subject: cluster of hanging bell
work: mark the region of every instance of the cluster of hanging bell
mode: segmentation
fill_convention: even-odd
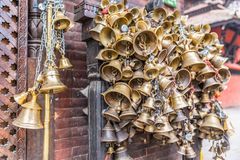
[[[220,104],[216,99],[222,91],[226,88],[226,84],[230,78],[230,73],[228,69],[224,64],[228,59],[220,55],[223,46],[219,41],[216,33],[210,33],[211,29],[209,25],[187,25],[187,17],[180,15],[179,11],[169,12],[163,8],[157,8],[150,12],[146,12],[145,8],[126,8],[126,1],[116,3],[106,0],[102,0],[99,14],[94,18],[96,27],[90,30],[91,37],[99,42],[103,47],[96,58],[103,61],[99,71],[102,79],[112,84],[102,95],[108,107],[102,113],[107,122],[102,132],[102,142],[106,142],[108,147],[107,156],[113,156],[117,160],[125,160],[132,159],[127,153],[127,144],[137,132],[144,132],[158,140],[160,145],[176,143],[179,147],[179,153],[189,158],[193,158],[197,156],[192,147],[194,143],[193,137],[197,137],[213,141],[213,150],[218,158],[229,148],[228,136],[234,132],[233,128],[228,118],[224,113]]]
[[[59,69],[66,69],[72,67],[72,66],[68,58],[64,57],[65,53],[62,53],[62,44],[57,41],[50,47],[53,47],[56,54],[58,51],[61,55],[61,59],[59,59],[59,67],[58,67],[52,63],[51,65],[46,62],[51,60],[46,58],[43,70],[36,74],[36,78],[34,82],[34,86],[26,91],[18,94],[14,95],[14,100],[22,107],[21,111],[16,119],[11,123],[14,125],[21,128],[32,129],[39,129],[43,128],[41,117],[41,112],[42,108],[38,102],[38,95],[41,94],[48,94],[46,93],[54,94],[62,92],[67,88],[61,81],[60,78]],[[55,14],[55,18],[50,25],[54,26],[54,30],[57,34],[54,35],[57,37],[50,37],[54,40],[55,39],[64,41],[64,39],[60,39],[63,37],[58,37],[59,33],[65,32],[70,28],[72,23],[69,18],[64,15],[64,10],[57,9],[59,10]],[[41,12],[46,12],[47,7],[42,4],[39,8],[43,11]],[[43,23],[47,24],[46,23],[47,19],[42,19]],[[47,58],[49,53],[40,53],[38,54],[45,54]],[[42,65],[38,58],[38,65]],[[46,41],[46,39],[42,39],[42,41]],[[41,36],[46,38],[46,35]],[[42,48],[47,47],[43,45]],[[47,30],[44,27],[43,30]],[[54,5],[53,8],[54,11]]]

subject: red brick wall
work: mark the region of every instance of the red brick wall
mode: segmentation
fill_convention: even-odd
[[[87,99],[80,94],[80,90],[86,87],[88,83],[86,69],[86,44],[83,42],[81,42],[81,25],[75,22],[75,26],[69,31],[65,34],[66,46],[66,55],[71,61],[74,67],[71,69],[63,71],[61,74],[63,78],[63,82],[68,86],[68,90],[61,94],[56,98],[55,107],[55,160],[68,160],[72,159],[83,160],[87,159],[88,153],[88,126],[87,117],[83,114],[82,109],[87,106]],[[81,0],[65,0],[65,6],[68,16],[73,20],[74,15],[73,13],[75,4],[79,4]]]

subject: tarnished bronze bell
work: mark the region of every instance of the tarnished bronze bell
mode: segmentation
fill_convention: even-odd
[[[125,66],[124,68],[123,66],[122,73],[122,77],[124,81],[124,79],[128,80],[132,78],[133,77],[133,73],[134,73],[131,68],[130,66]]]
[[[191,71],[193,71],[197,72],[203,69],[206,65],[200,58],[198,54],[197,55],[196,51],[190,50],[188,51],[187,51],[182,55],[183,63],[182,67],[183,67],[187,68],[186,67],[190,68]]]
[[[61,58],[59,61],[59,67],[57,68],[62,69],[66,69],[74,67],[73,66],[68,58],[66,58],[63,54]]]
[[[32,129],[39,129],[43,128],[43,125],[41,121],[41,112],[42,108],[41,107],[37,102],[37,95],[33,92],[31,93],[32,97],[31,101],[30,101],[26,103],[22,104],[22,108],[23,107],[20,113],[16,119],[12,122],[13,125],[21,128]]]
[[[136,90],[138,91],[144,96],[150,96],[151,94],[152,89],[152,85],[151,82],[144,82],[142,86]]]
[[[154,9],[152,14],[152,18],[155,22],[159,22],[161,19],[165,19],[167,15],[167,13],[165,9],[163,8],[158,8]]]
[[[230,80],[231,74],[228,68],[229,67],[224,66],[218,69],[218,74],[221,82],[226,83]]]
[[[157,37],[155,33],[153,31],[149,30],[144,30],[142,31],[141,31],[137,33],[136,34],[133,39],[133,47],[135,51],[138,55],[146,56],[152,53],[157,47]]]
[[[107,48],[108,49],[104,49],[100,50],[100,51],[97,57],[96,58],[100,60],[110,61],[113,60],[117,59],[118,55],[118,52],[116,50]]]
[[[130,65],[132,68],[132,69],[136,71],[141,69],[143,66],[143,62],[141,60],[134,58],[133,58],[130,63]]]
[[[118,114],[115,108],[111,107],[109,107],[109,109],[103,112],[103,116],[107,119],[115,122],[120,122],[120,119]]]
[[[154,133],[155,129],[155,126],[153,125],[146,125],[144,129],[144,131],[145,131],[149,133]]]
[[[121,146],[117,148],[115,152],[115,156],[114,159],[117,160],[133,160],[133,158],[132,158],[128,155],[126,147],[122,146]]]
[[[128,83],[131,88],[136,89],[137,89],[143,85],[144,81],[144,76],[142,71],[141,70],[137,70],[139,71],[134,72],[133,76],[129,81]]]
[[[67,16],[66,17],[62,11],[58,11],[56,14],[56,18],[53,20],[54,28],[57,30],[64,30],[68,28],[71,22],[69,18]]]
[[[220,120],[217,115],[213,113],[208,113],[210,114],[207,114],[204,118],[202,125],[200,127],[200,131],[205,133],[209,134],[213,132],[218,132],[222,133],[224,130],[222,124],[221,126]]]
[[[181,59],[178,53],[173,53],[169,55],[168,56],[168,62],[169,66],[173,68],[175,70],[180,66],[181,60]]]
[[[89,33],[94,40],[99,41],[100,41],[100,33],[105,26],[102,24],[97,24],[96,26],[89,31]]]
[[[155,66],[154,65],[153,63],[147,63],[144,67],[144,76],[145,80],[149,80],[153,79],[157,77],[159,73],[158,70],[159,69]]]
[[[183,121],[187,119],[189,119],[183,114],[184,113],[180,110],[177,111],[177,116],[174,121],[174,123],[182,122]]]
[[[100,76],[101,74],[102,79],[104,79],[106,81],[111,82],[115,82],[121,80],[122,76],[122,62],[121,62],[118,60],[111,60],[109,64],[102,66]]]
[[[211,91],[215,90],[216,89],[220,86],[220,83],[213,77],[214,78],[210,78],[206,80],[204,84],[203,89],[204,92]]]
[[[133,125],[137,128],[143,130],[144,128],[144,124],[143,123],[136,120],[137,121],[133,121]]]
[[[133,89],[131,94],[132,106],[136,111],[138,109],[138,105],[140,104],[142,99],[141,95],[138,91]]]
[[[29,92],[22,92],[18,94],[16,94],[13,96],[15,101],[20,105],[24,104],[26,101],[29,94]]]
[[[203,69],[198,72],[198,74],[196,78],[198,81],[202,81],[213,77],[217,74],[216,73],[210,66],[206,65]]]
[[[143,112],[139,115],[139,119],[138,117],[137,121],[142,123],[146,125],[150,124],[148,122],[148,118],[149,120],[150,116],[148,112]]]
[[[166,90],[172,87],[173,87],[174,83],[174,81],[172,80],[170,80],[170,78],[165,76],[161,76],[160,74],[159,79],[159,85],[162,90]]]
[[[111,121],[107,121],[107,122],[103,129],[102,130],[101,142],[105,142],[109,143],[113,142],[117,142],[117,138],[116,135],[115,130],[110,122]]]
[[[121,129],[118,124],[114,123],[114,128],[116,132],[117,142],[120,143],[128,139],[128,135],[129,136],[127,132]]]
[[[155,110],[156,109],[154,105],[155,105],[155,99],[152,97],[148,97],[146,101],[144,101],[146,102],[142,104],[142,107],[146,108],[144,109],[148,109]]]
[[[123,36],[122,38],[117,41],[114,45],[115,50],[119,53],[118,54],[125,57],[130,56],[134,53],[133,47],[132,38],[128,36]]]
[[[211,101],[210,97],[208,92],[206,92],[202,93],[202,94],[200,102],[203,103],[210,103]]]
[[[100,42],[104,45],[102,46],[108,47],[110,48],[121,36],[120,37],[120,32],[117,30],[110,27],[103,27],[100,32],[99,36]]]
[[[137,113],[135,111],[131,106],[129,109],[125,110],[121,113],[119,117],[120,117],[121,120],[131,120],[135,118],[136,116],[137,118]]]
[[[172,95],[170,99],[171,103],[171,107],[172,106],[174,110],[178,110],[186,107],[190,105],[186,102],[186,101],[184,97],[181,93],[176,90],[174,90]]]
[[[104,97],[104,99],[107,104],[112,107],[119,107],[123,110],[124,110],[128,109],[131,105],[131,89],[127,84],[122,82],[117,82],[113,87],[108,89],[106,92],[102,93],[102,94]]]
[[[48,92],[52,91],[52,93],[58,93],[62,92],[66,89],[68,88],[62,83],[60,79],[60,75],[56,68],[52,67],[48,67],[44,73],[44,81],[41,87],[40,92],[43,93],[50,93]]]
[[[215,55],[210,61],[212,65],[216,68],[220,68],[225,64],[223,63],[227,62],[228,58],[220,56],[221,55]]]
[[[187,70],[185,69],[181,69],[177,71],[175,77],[175,82],[177,86],[177,87],[179,90],[183,90],[187,88],[191,82],[191,73]]]

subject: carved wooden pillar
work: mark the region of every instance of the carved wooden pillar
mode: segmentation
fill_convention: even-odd
[[[100,80],[100,76],[98,71],[100,65],[98,61],[95,57],[96,57],[100,49],[99,44],[89,36],[88,32],[92,27],[92,19],[95,15],[95,13],[98,9],[96,5],[90,4],[84,1],[82,3],[75,7],[75,21],[82,23],[83,32],[82,38],[87,44],[87,66],[89,83],[88,102],[89,106],[88,111],[89,141],[89,160],[102,160],[104,156],[104,150],[105,148],[101,142],[101,131],[103,124],[103,119],[101,115],[102,109],[104,107],[104,103],[101,94],[106,88],[104,82]]]

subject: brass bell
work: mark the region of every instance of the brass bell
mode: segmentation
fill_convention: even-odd
[[[214,38],[212,34],[208,33],[209,34],[205,34],[202,42],[204,46],[207,46],[212,45],[213,41],[214,43]]]
[[[157,37],[155,33],[153,31],[149,30],[145,30],[141,31],[137,33],[136,34],[133,39],[133,47],[136,53],[139,55],[145,56],[145,57],[153,52],[157,47]]]
[[[211,91],[212,91],[216,89],[220,86],[220,83],[214,78],[210,78],[206,80],[204,84],[203,89],[204,92]]]
[[[128,19],[125,17],[117,15],[112,15],[114,16],[110,16],[107,20],[112,28],[121,30],[121,27],[124,25],[128,25]]]
[[[133,89],[131,95],[132,105],[133,109],[137,110],[138,106],[141,102],[142,98],[140,93],[136,90]]]
[[[159,78],[159,85],[162,90],[167,90],[172,87],[174,86],[174,82],[167,77],[163,76],[160,75]]]
[[[100,7],[103,9],[107,7],[110,3],[109,0],[101,0]]]
[[[116,4],[111,4],[110,6],[109,4],[108,11],[109,14],[114,16],[114,14],[118,13],[118,8]]]
[[[99,52],[98,56],[95,58],[102,60],[109,61],[117,59],[118,55],[118,52],[113,49],[112,49],[106,48],[108,49],[103,49]],[[97,57],[101,57],[99,58],[97,58]]]
[[[140,14],[141,14],[139,8],[135,7],[131,9],[130,12],[132,13],[133,17],[133,19],[135,19],[139,18]]]
[[[133,77],[133,72],[130,66],[127,66],[123,67],[122,71],[122,75],[123,79],[129,80],[130,79]]]
[[[172,27],[172,23],[169,21],[164,21],[162,24],[163,30],[164,28],[164,33],[169,33],[170,32]]]
[[[157,116],[155,120],[155,124],[154,125],[159,129],[161,129],[165,124],[165,123],[162,118],[161,116]]]
[[[153,113],[150,117],[149,119],[148,117],[148,122],[150,125],[154,125],[155,121],[155,115]]]
[[[150,96],[151,95],[152,87],[152,86],[151,82],[144,82],[142,86],[136,90],[144,96]]]
[[[110,48],[113,44],[114,43],[120,38],[120,34],[119,31],[109,27],[103,27],[100,32],[99,36],[100,42],[104,45],[102,46],[108,47]]]
[[[67,87],[62,83],[60,79],[60,75],[56,68],[52,67],[48,68],[47,68],[44,75],[44,81],[40,90],[41,93],[49,93],[51,90],[55,95],[55,93],[59,93],[64,91]]]
[[[183,90],[187,88],[191,82],[191,75],[189,71],[185,69],[181,69],[178,71],[177,72],[175,76],[175,82],[177,86],[177,87],[179,90]]]
[[[63,55],[62,55],[61,59],[59,61],[59,67],[57,68],[62,69],[66,69],[74,67],[73,66],[70,62],[70,60]]]
[[[109,109],[103,112],[103,116],[107,119],[115,122],[120,122],[120,119],[118,114],[115,108],[111,107]]]
[[[102,79],[103,79],[106,81],[115,83],[113,82],[118,81],[122,78],[122,62],[121,62],[118,60],[111,60],[109,64],[105,65],[101,68],[101,75]]]
[[[165,116],[160,117],[162,118],[164,125],[164,126],[160,128],[155,131],[157,133],[163,133],[173,131],[173,129],[169,122],[167,117]]]
[[[149,27],[147,23],[143,20],[139,20],[141,21],[137,21],[135,25],[136,26],[136,30],[139,31],[147,30]]]
[[[200,81],[208,79],[213,77],[217,74],[215,72],[210,66],[206,65],[203,69],[199,71],[198,76],[195,78],[199,81]]]
[[[115,152],[115,156],[114,159],[117,160],[133,160],[133,158],[132,158],[128,155],[126,147],[122,146],[121,146],[117,148]]]
[[[208,24],[204,24],[203,26],[202,24],[200,31],[204,33],[210,33],[211,29],[211,26]]]
[[[173,37],[171,35],[168,35],[164,36],[161,42],[163,48],[167,49],[173,42]]]
[[[157,77],[159,72],[158,73],[158,68],[156,66],[155,67],[153,63],[147,63],[144,67],[144,77],[146,80],[150,80],[153,79]]]
[[[200,131],[208,134],[214,132],[218,132],[222,133],[224,131],[223,127],[220,122],[220,120],[217,116],[217,115],[213,113],[208,113],[210,114],[207,114],[204,118],[202,125],[200,127]]]
[[[174,121],[174,123],[182,122],[183,121],[187,119],[189,119],[183,114],[184,113],[180,110],[177,111],[177,116]]]
[[[142,123],[146,125],[150,124],[148,122],[148,118],[149,120],[150,116],[148,112],[142,112],[139,116],[137,120],[137,121]]]
[[[132,120],[123,120],[119,122],[119,126],[121,129],[129,125],[131,121]]]
[[[132,68],[132,69],[137,71],[138,70],[142,68],[143,64],[144,63],[140,60],[135,58],[133,58],[130,63],[130,65]]]
[[[30,101],[26,103],[22,104],[22,108],[23,107],[20,113],[16,119],[12,122],[13,125],[21,128],[32,129],[39,129],[43,128],[43,125],[41,121],[41,112],[42,108],[41,107],[37,102],[37,96],[33,91],[32,93],[32,97],[31,101]]]
[[[122,110],[127,109],[130,107],[131,101],[131,89],[127,84],[122,82],[118,82],[112,87],[114,88],[110,88],[105,92],[101,94],[104,96],[105,103],[106,102],[109,106],[114,107],[121,107]]]
[[[114,123],[114,128],[116,132],[117,140],[118,143],[120,143],[128,139],[128,133],[120,128],[118,124]]]
[[[168,101],[164,103],[163,108],[162,114],[164,115],[167,114],[174,112],[174,111],[170,105],[169,106],[169,101]]]
[[[141,130],[145,129],[144,128],[144,124],[143,123],[136,120],[137,121],[133,121],[133,125],[137,128]]]
[[[29,94],[29,92],[21,92],[23,93],[16,94],[13,96],[15,101],[20,105],[24,104],[26,101]]]
[[[121,116],[119,116],[121,120],[130,120],[135,118],[136,116],[137,118],[137,113],[135,111],[131,106],[128,110],[124,110],[120,115]]]
[[[146,125],[144,129],[144,131],[148,132],[149,133],[154,133],[155,129],[155,126],[151,125]]]
[[[168,62],[169,66],[173,68],[175,70],[180,66],[181,60],[181,59],[178,53],[173,53],[175,54],[169,54],[168,57]]]
[[[224,121],[224,125],[222,126],[224,126],[224,130],[227,134],[229,136],[233,135],[235,132],[235,131],[234,127],[229,119],[230,118],[226,118]]]
[[[155,110],[156,109],[154,105],[155,105],[155,99],[152,97],[148,97],[146,101],[144,101],[146,102],[142,104],[142,107],[146,108],[144,109],[148,109]]]
[[[161,26],[160,26],[156,28],[155,31],[155,32],[157,36],[158,40],[162,40],[164,33],[164,28]]]
[[[166,142],[170,144],[178,142],[179,140],[174,132],[170,132],[169,131],[168,136],[170,139]]]
[[[103,24],[101,25],[106,26],[106,22],[103,16],[99,15],[96,15],[96,17],[94,19],[95,24]]]
[[[152,14],[152,18],[155,22],[159,22],[161,19],[165,19],[167,14],[166,10],[163,8],[157,8],[155,9],[154,9]]]
[[[133,77],[129,80],[129,83],[128,83],[131,88],[136,89],[137,89],[143,85],[144,81],[144,76],[142,71],[140,70],[137,71],[133,73]]]
[[[102,133],[101,142],[105,142],[109,143],[113,142],[117,142],[117,139],[116,135],[115,130],[110,122],[111,121],[107,121],[107,122],[103,129],[102,128]]]
[[[202,94],[201,101],[199,102],[204,103],[210,103],[211,101],[210,97],[208,92],[205,92]]]
[[[215,55],[210,61],[212,65],[216,68],[221,68],[228,59],[228,58],[217,55]]]
[[[193,71],[197,72],[203,69],[206,65],[200,58],[198,54],[197,55],[196,51],[193,51],[189,50],[191,51],[186,51],[182,56],[183,61],[183,65],[182,66],[186,68],[187,67],[189,67],[191,71]]]
[[[119,53],[118,54],[125,57],[130,56],[134,53],[133,47],[132,38],[131,38],[128,36],[123,36],[122,38],[117,41],[114,45],[115,50]]]
[[[102,24],[97,24],[96,26],[89,31],[89,33],[94,40],[99,41],[100,41],[100,33],[105,26]]]
[[[171,101],[171,105],[175,111],[176,110],[181,109],[189,106],[189,105],[186,101],[183,95],[176,90],[174,90],[172,95],[170,99]]]
[[[54,26],[55,29],[58,30],[64,30],[68,28],[71,22],[69,18],[66,16],[65,16],[63,12],[59,11],[56,13],[56,17],[53,22]]]
[[[199,32],[193,32],[189,34],[189,38],[191,39],[193,44],[196,45],[200,44],[202,41],[204,37],[204,34]]]
[[[195,158],[197,156],[193,149],[190,145],[187,145],[186,150],[185,154],[186,152],[185,156],[190,159]]]
[[[133,16],[131,12],[124,12],[123,15],[126,19],[127,17],[128,23],[129,26],[131,24],[133,20]]]
[[[221,82],[226,83],[230,80],[231,74],[228,68],[229,67],[224,67],[226,66],[222,67],[218,70],[218,74]]]
[[[118,12],[121,13],[124,11],[125,7],[124,3],[119,3],[117,4]]]

